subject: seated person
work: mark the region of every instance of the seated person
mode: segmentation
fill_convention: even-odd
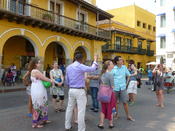
[[[8,69],[8,71],[5,75],[5,83],[10,84],[14,83],[13,82],[13,72],[12,74],[11,69]]]

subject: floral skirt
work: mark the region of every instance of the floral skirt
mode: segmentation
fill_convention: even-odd
[[[39,106],[33,105],[33,110],[32,111],[33,117],[32,124],[35,125],[41,124],[44,122],[42,121],[47,121],[48,119],[48,102],[43,103],[45,104]]]

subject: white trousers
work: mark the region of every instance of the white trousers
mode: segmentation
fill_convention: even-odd
[[[86,106],[87,100],[86,93],[84,89],[69,89],[68,98],[68,105],[66,110],[65,123],[65,127],[66,129],[70,129],[71,127],[72,118],[73,110],[76,104],[77,104],[78,110],[78,131],[85,131],[86,126],[85,125],[85,118]]]

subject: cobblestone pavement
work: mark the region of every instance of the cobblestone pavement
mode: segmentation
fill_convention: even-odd
[[[131,122],[126,120],[125,114],[124,114],[122,105],[120,105],[120,109],[119,111],[120,117],[118,120],[114,120],[115,127],[112,131],[175,131],[175,93],[174,91],[169,94],[165,94],[165,101],[166,105],[164,109],[161,109],[155,106],[156,100],[155,94],[144,85],[143,85],[141,89],[138,89],[137,103],[129,108],[132,115],[136,120],[135,122]],[[26,117],[27,111],[27,96],[25,91],[19,91],[17,92],[1,93],[0,96],[0,131],[38,131],[42,130],[43,131],[64,131],[64,125],[65,113],[55,113],[51,105],[51,100],[49,106],[49,119],[53,122],[41,129],[32,129],[31,124],[31,118]],[[89,104],[87,107],[86,117],[86,121],[87,131],[101,131],[97,127],[98,122],[99,118],[99,113],[95,113],[90,111],[90,106],[91,100],[89,97]],[[109,122],[105,121],[105,127],[104,131],[109,131],[112,129],[108,129],[108,123]],[[78,126],[74,125],[73,131],[77,131],[77,127]],[[50,101],[50,95],[49,98]]]

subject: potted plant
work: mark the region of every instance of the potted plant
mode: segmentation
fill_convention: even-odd
[[[42,19],[44,20],[53,22],[54,20],[54,18],[52,14],[50,14],[46,13],[42,15]]]

